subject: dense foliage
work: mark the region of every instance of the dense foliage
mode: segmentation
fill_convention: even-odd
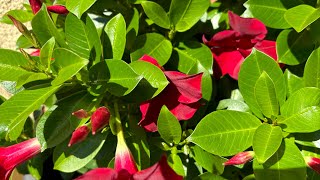
[[[22,33],[16,44],[20,52],[7,49],[0,49],[0,146],[0,179],[8,180],[14,168],[23,174],[30,174],[37,179],[203,179],[261,179],[284,180],[320,179],[320,156],[319,152],[320,126],[320,19],[320,2],[315,0],[153,0],[30,0],[24,4],[25,10],[10,10],[0,21],[14,26]],[[32,30],[24,26],[25,22],[31,22]]]

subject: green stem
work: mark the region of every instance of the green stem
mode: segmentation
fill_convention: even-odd
[[[118,104],[116,101],[114,104],[114,112],[115,116],[114,121],[115,119],[114,123],[116,131],[116,136],[117,134],[118,138],[124,138],[122,126],[121,121],[119,110]]]
[[[173,29],[171,29],[168,35],[168,37],[170,40],[171,42],[175,36],[176,31]]]

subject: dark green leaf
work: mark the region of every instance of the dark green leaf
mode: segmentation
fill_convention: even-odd
[[[162,106],[158,119],[157,123],[158,131],[161,136],[168,144],[173,143],[177,144],[180,142],[181,138],[182,130],[180,124],[178,120],[169,110],[166,106]]]

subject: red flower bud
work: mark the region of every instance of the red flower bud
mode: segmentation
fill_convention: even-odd
[[[72,134],[72,136],[69,142],[68,146],[70,147],[74,144],[84,141],[88,135],[90,131],[90,129],[85,125],[83,126],[82,126],[76,129]]]
[[[32,10],[33,14],[35,14],[41,9],[42,3],[40,0],[29,0],[30,6]]]
[[[40,49],[36,49],[36,50],[30,53],[31,56],[40,56]]]
[[[72,115],[78,118],[79,119],[87,118],[89,116],[86,110],[82,109],[78,110],[72,113]]]
[[[237,165],[244,164],[248,162],[253,159],[254,155],[254,152],[252,151],[248,151],[244,152],[241,152],[237,154],[223,164],[226,166],[227,165]]]
[[[53,6],[48,6],[47,9],[50,13],[51,12],[59,14],[68,14],[69,12],[66,8],[65,6],[59,5],[51,5]]]
[[[105,126],[109,124],[110,114],[109,110],[106,107],[102,106],[103,107],[100,107],[92,114],[91,119],[92,129],[92,133],[93,135],[98,131],[105,127]]]
[[[306,163],[309,167],[315,171],[320,174],[320,158],[311,157],[307,156],[308,157],[304,157]]]

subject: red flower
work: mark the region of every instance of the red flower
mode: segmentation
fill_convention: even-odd
[[[40,49],[36,49],[36,50],[30,53],[31,56],[40,56]]]
[[[92,114],[91,119],[92,129],[92,133],[93,135],[98,131],[105,127],[105,126],[109,124],[110,117],[110,113],[108,109],[107,108],[103,106],[104,107],[100,107]]]
[[[89,116],[86,110],[82,109],[78,110],[72,113],[72,115],[78,118],[79,119],[87,118]]]
[[[88,135],[90,131],[90,129],[85,125],[80,127],[79,127],[73,132],[70,140],[68,146],[70,147],[74,144],[84,141]]]
[[[253,47],[265,53],[271,57],[275,60],[277,60],[276,47],[276,42],[272,41],[264,40],[267,33],[267,29],[263,23],[257,19],[253,18],[243,18],[229,11],[228,13],[229,17],[229,22],[231,30],[222,31],[214,35],[209,42],[203,35],[203,41],[206,45],[210,47],[215,60],[215,69],[214,71],[218,77],[222,75],[229,74],[233,78],[237,80],[240,67],[245,58],[250,54]]]
[[[315,171],[320,174],[320,159],[315,157],[311,157],[307,156],[308,157],[304,157],[306,164],[307,162],[308,167],[309,167]]]
[[[66,8],[65,6],[59,5],[51,5],[53,6],[48,6],[47,9],[50,13],[51,12],[59,14],[67,14],[69,12]],[[32,10],[33,14],[35,14],[41,9],[42,5],[42,4],[41,0],[29,0],[29,3]]]
[[[31,158],[39,153],[40,153],[41,147],[39,141],[35,138],[7,147],[1,147],[0,150],[0,179],[3,180],[8,180],[14,168],[21,163]]]
[[[223,164],[226,166],[227,165],[237,165],[244,164],[252,160],[254,156],[254,152],[252,151],[247,151],[245,152],[241,152],[237,154]]]
[[[169,82],[167,86],[159,95],[152,99],[142,103],[140,106],[140,110],[142,114],[142,118],[139,123],[145,129],[152,132],[157,131],[157,120],[161,109],[163,105],[166,105],[171,112],[176,116],[178,120],[186,120],[190,119],[201,105],[199,101],[202,97],[201,87],[201,83],[202,73],[194,75],[188,75],[175,71],[166,71],[158,64],[156,60],[149,56],[145,55],[139,60],[147,61],[151,63],[162,69]]]

